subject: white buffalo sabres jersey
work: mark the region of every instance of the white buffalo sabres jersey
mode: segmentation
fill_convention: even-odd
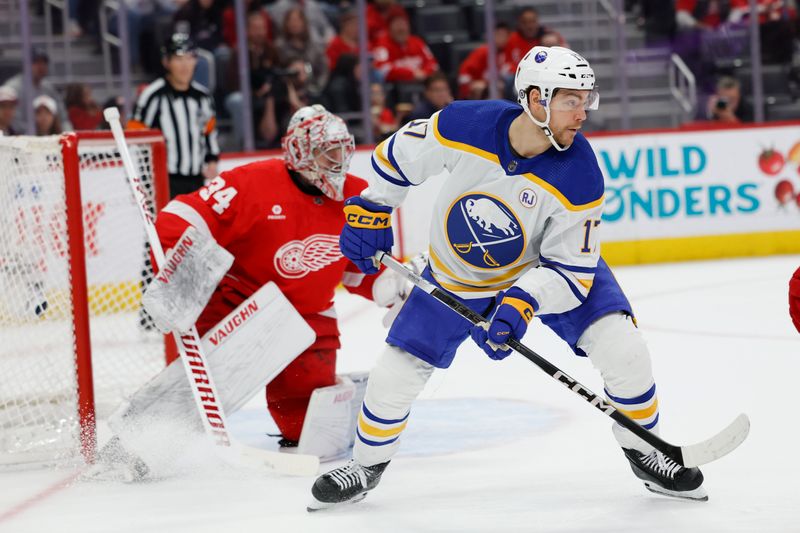
[[[599,257],[598,231],[603,204],[604,181],[594,154],[586,139],[579,133],[570,148],[563,152],[551,149],[533,158],[521,158],[511,149],[508,136],[509,125],[523,111],[519,105],[498,101],[456,102],[427,119],[411,121],[376,148],[372,157],[373,174],[368,188],[361,195],[372,201],[396,207],[404,200],[409,188],[445,171],[446,180],[436,201],[430,236],[431,273],[441,286],[465,298],[487,297],[515,285],[532,295],[539,306],[538,314],[560,313],[570,310],[584,301],[592,284]]]

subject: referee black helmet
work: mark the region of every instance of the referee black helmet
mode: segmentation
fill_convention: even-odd
[[[173,33],[167,40],[161,50],[164,57],[169,57],[175,55],[180,56],[190,54],[194,54],[197,48],[195,43],[191,39],[187,33]]]

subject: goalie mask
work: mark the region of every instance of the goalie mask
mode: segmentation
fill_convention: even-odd
[[[343,120],[329,112],[321,104],[301,108],[291,118],[286,134],[281,141],[287,167],[298,172],[312,184],[318,188],[328,197],[336,201],[342,201],[344,197],[343,191],[346,173],[354,150],[354,140]]]
[[[518,101],[530,119],[541,128],[553,146],[561,152],[569,148],[561,146],[555,139],[549,127],[553,97],[557,89],[589,90],[590,92],[583,106],[588,111],[598,109],[599,95],[595,87],[595,75],[587,60],[578,54],[566,48],[556,46],[552,47],[536,46],[529,51],[518,64],[515,76],[515,85]],[[529,109],[528,100],[529,89],[536,86],[540,93],[539,103],[543,106],[546,114],[544,122],[537,120]]]

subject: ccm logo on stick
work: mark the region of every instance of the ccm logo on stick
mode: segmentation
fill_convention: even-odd
[[[553,376],[553,377],[578,394],[590,400],[591,405],[595,406],[609,415],[615,411],[615,408],[607,403],[599,397],[584,388],[577,382],[560,371],[557,371]]]

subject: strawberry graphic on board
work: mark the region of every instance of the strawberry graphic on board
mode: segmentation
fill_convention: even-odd
[[[775,196],[780,205],[782,206],[795,200],[795,192],[793,184],[789,180],[783,179],[776,184]]]
[[[784,156],[776,150],[771,148],[763,151],[761,153],[758,160],[759,167],[762,172],[771,176],[777,175],[783,168],[785,164]]]

